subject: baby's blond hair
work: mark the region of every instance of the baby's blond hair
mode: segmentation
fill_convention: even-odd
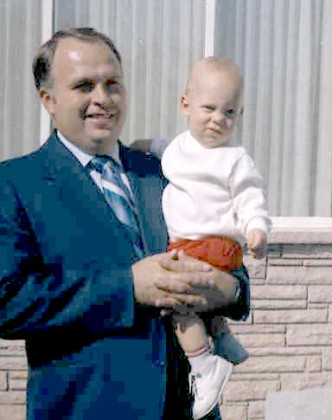
[[[204,76],[204,72],[208,71],[217,72],[221,72],[226,73],[238,88],[241,93],[243,89],[243,77],[242,72],[239,66],[230,60],[214,56],[209,56],[199,60],[194,64],[190,70],[188,78],[185,92],[186,94],[190,93],[193,89],[196,83],[198,77]]]

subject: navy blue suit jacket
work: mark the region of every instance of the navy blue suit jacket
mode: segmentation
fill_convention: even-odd
[[[88,172],[58,139],[54,132],[49,140],[37,151],[27,156],[5,162],[0,165],[0,336],[9,339],[25,339],[29,368],[28,393],[28,420],[70,420],[133,419],[157,420],[163,417],[166,394],[166,361],[170,364],[167,385],[171,403],[168,408],[169,417],[187,418],[187,364],[170,331],[166,338],[169,320],[160,318],[157,310],[135,304],[131,266],[137,259],[125,229],[118,221]],[[159,162],[151,156],[131,151],[121,146],[120,154],[138,204],[144,239],[149,253],[163,252],[168,242],[160,204],[161,192],[165,182],[161,176]],[[176,414],[172,416],[172,404]]]

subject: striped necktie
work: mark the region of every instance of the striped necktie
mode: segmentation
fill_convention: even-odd
[[[112,157],[97,156],[90,161],[89,166],[101,174],[101,181],[104,195],[107,202],[114,212],[119,221],[126,227],[134,246],[137,256],[143,257],[143,244],[139,226],[137,213],[133,195],[129,187],[124,180],[126,176],[121,164],[120,166]]]

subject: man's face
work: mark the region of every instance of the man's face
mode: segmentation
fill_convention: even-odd
[[[222,146],[228,142],[232,137],[237,126],[242,113],[242,105],[241,101],[242,93],[242,88],[230,77],[224,72],[212,72],[204,71],[196,76],[196,80],[192,83],[190,91],[181,99],[183,112],[189,119],[189,129],[194,138],[205,148],[213,148]]]
[[[52,79],[51,88],[41,88],[39,93],[45,107],[52,118],[56,127],[67,139],[90,154],[106,154],[111,150],[119,137],[126,115],[127,105],[126,96],[121,65],[115,55],[107,45],[101,42],[88,42],[71,38],[66,38],[59,41],[54,57],[51,71]]]

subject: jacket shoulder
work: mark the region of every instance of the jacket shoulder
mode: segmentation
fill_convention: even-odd
[[[161,168],[160,159],[150,153],[145,153],[138,151],[134,151],[125,146],[121,145],[120,148],[120,154],[121,160],[126,170],[134,173],[141,177],[154,176],[158,177],[163,178]]]

